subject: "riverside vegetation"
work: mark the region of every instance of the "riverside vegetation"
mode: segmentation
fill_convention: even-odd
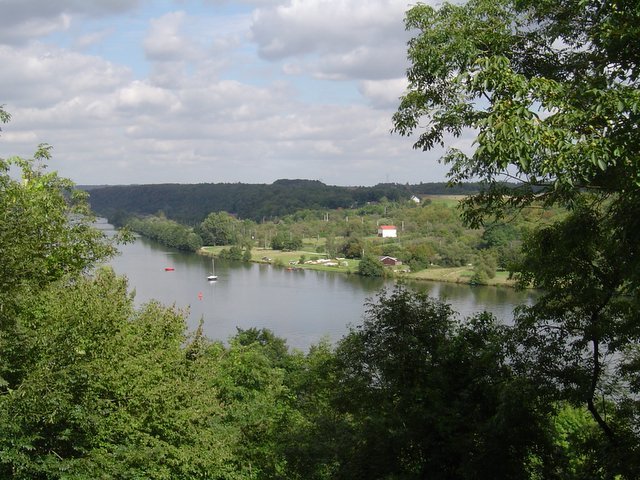
[[[512,326],[500,325],[486,312],[462,320],[445,304],[399,287],[382,293],[369,304],[364,321],[333,346],[322,342],[305,352],[289,351],[285,341],[264,330],[241,330],[226,343],[204,338],[200,330],[187,333],[183,313],[153,302],[136,309],[123,279],[95,266],[114,252],[114,245],[93,227],[83,195],[39,164],[50,156],[44,145],[32,160],[17,158],[0,161],[0,272],[0,477],[13,479],[126,478],[179,479],[636,479],[640,470],[640,173],[637,136],[640,105],[640,13],[635,2],[473,0],[436,7],[418,4],[407,11],[407,26],[415,37],[409,42],[409,87],[393,120],[397,133],[418,136],[416,147],[428,149],[470,126],[477,135],[474,153],[448,150],[452,181],[482,177],[486,188],[463,201],[463,221],[471,227],[490,224],[538,201],[566,212],[526,234],[514,271],[517,282],[542,289],[534,305],[518,308]],[[503,184],[504,175],[517,175],[521,183]],[[7,122],[9,115],[0,107],[0,120]]]
[[[3,227],[0,243],[5,254],[2,266],[0,359],[0,477],[16,479],[119,478],[194,479],[487,478],[549,478],[548,472],[567,472],[566,478],[583,478],[584,472],[608,471],[610,461],[595,423],[585,410],[539,391],[537,380],[526,375],[514,348],[514,332],[483,312],[461,321],[448,305],[400,287],[380,295],[368,305],[365,320],[335,345],[323,341],[304,352],[292,351],[268,330],[242,329],[226,343],[187,330],[184,312],[152,302],[136,309],[125,279],[116,277],[111,269],[94,267],[114,253],[114,242],[92,227],[92,219],[82,196],[70,189],[72,184],[44,170],[39,162],[48,156],[48,149],[41,149],[34,160],[12,159],[2,162],[0,201]],[[7,174],[10,166],[22,169],[22,179],[14,180]]]
[[[537,205],[516,213],[507,220],[496,222],[479,229],[465,227],[458,208],[460,196],[426,196],[418,203],[413,200],[391,202],[386,199],[357,208],[327,211],[304,209],[278,219],[259,223],[249,219],[242,220],[226,212],[211,212],[196,227],[189,227],[162,216],[130,217],[125,223],[130,229],[171,247],[239,260],[271,263],[278,265],[378,276],[391,275],[414,279],[424,279],[483,284],[514,284],[509,278],[509,268],[518,261],[523,238],[537,226],[554,221],[563,214],[563,210]],[[395,224],[398,230],[398,238],[381,238],[377,236],[378,225]],[[401,264],[390,268],[372,267],[382,255],[400,259]],[[331,260],[328,266],[323,260]]]
[[[510,332],[485,313],[460,322],[447,305],[401,288],[382,294],[369,306],[366,321],[334,346],[321,342],[306,353],[288,350],[285,339],[276,338],[268,330],[242,329],[226,343],[203,337],[201,331],[187,332],[184,313],[152,302],[136,309],[124,279],[98,264],[115,252],[113,241],[92,227],[92,218],[82,195],[54,173],[45,173],[42,163],[50,151],[43,146],[33,160],[11,159],[1,162],[2,252],[0,367],[0,477],[18,479],[113,478],[188,479],[271,479],[388,478],[401,474],[420,477],[479,477],[464,472],[486,472],[489,478],[526,476],[548,466],[549,459],[583,469],[582,453],[572,452],[592,440],[593,422],[578,409],[565,405],[558,411],[529,393],[535,387],[509,367],[505,343]],[[23,178],[15,180],[8,173],[18,167]],[[580,435],[578,446],[565,440]]]

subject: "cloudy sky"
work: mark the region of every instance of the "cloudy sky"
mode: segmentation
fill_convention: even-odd
[[[414,152],[412,140],[390,133],[392,115],[405,88],[406,44],[410,34],[404,30],[403,20],[408,0],[0,0],[0,103],[12,116],[12,122],[2,126],[0,157],[32,155],[38,143],[45,142],[54,146],[50,168],[80,184],[182,183],[223,182],[270,183],[279,178],[312,178],[334,185],[370,185],[382,182],[444,181],[446,168],[436,161],[443,152]]]

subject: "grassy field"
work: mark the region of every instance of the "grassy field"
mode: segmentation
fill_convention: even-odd
[[[432,204],[444,204],[450,207],[456,207],[460,201],[466,197],[466,195],[426,195],[422,198],[430,200]]]
[[[468,267],[450,267],[446,268],[440,267],[431,267],[424,270],[417,272],[402,275],[405,278],[415,280],[427,280],[458,283],[469,283],[473,274],[473,270]],[[499,271],[494,278],[488,281],[488,285],[514,286],[515,282],[509,279],[508,272]]]
[[[359,260],[347,259],[341,259],[338,266],[313,265],[307,264],[301,265],[297,264],[303,254],[307,260],[326,258],[326,256],[312,251],[284,251],[260,248],[253,248],[251,261],[257,263],[266,263],[286,268],[302,268],[310,270],[327,271],[342,273],[357,273]],[[474,271],[468,267],[452,267],[448,268],[438,267],[432,267],[415,273],[396,273],[396,277],[414,280],[425,280],[469,284]],[[508,278],[508,272],[497,272],[495,278],[489,280],[489,285],[504,286],[513,286],[514,282]],[[216,256],[224,249],[230,247],[220,246],[210,246],[201,248],[200,254]]]
[[[300,265],[296,263],[301,259],[304,254],[305,259],[309,260],[326,258],[326,255],[320,254],[313,251],[302,250],[296,251],[284,251],[260,248],[256,248],[252,249],[252,256],[251,261],[257,263],[266,263],[284,267],[297,267],[311,270],[330,271],[344,273],[353,273],[357,272],[359,260],[345,259],[341,259],[338,266],[327,266],[319,264],[315,265],[309,264]],[[229,247],[218,246],[214,247],[203,247],[200,252],[205,255],[211,255],[216,256],[224,249]]]

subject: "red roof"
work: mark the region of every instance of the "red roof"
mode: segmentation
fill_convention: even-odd
[[[379,229],[385,230],[396,229],[396,226],[384,225],[380,226],[379,225]]]

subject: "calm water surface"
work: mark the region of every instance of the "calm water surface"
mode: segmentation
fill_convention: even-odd
[[[368,299],[373,299],[382,288],[392,288],[393,282],[350,275],[309,271],[290,271],[265,265],[217,260],[215,266],[219,281],[209,282],[205,279],[211,270],[211,260],[206,257],[172,250],[144,238],[138,238],[135,243],[121,246],[121,254],[110,262],[116,272],[127,277],[131,289],[135,291],[136,304],[140,305],[154,299],[168,305],[174,304],[188,312],[188,325],[194,329],[202,318],[204,331],[208,338],[226,340],[236,332],[236,328],[262,327],[271,329],[276,335],[286,338],[289,346],[304,350],[324,337],[336,341],[346,333],[349,325],[358,325],[362,320]],[[447,301],[463,316],[485,309],[504,321],[510,322],[514,306],[531,301],[530,294],[507,288],[481,287],[432,282],[418,282],[409,286]],[[165,267],[172,267],[174,271],[165,271]]]

